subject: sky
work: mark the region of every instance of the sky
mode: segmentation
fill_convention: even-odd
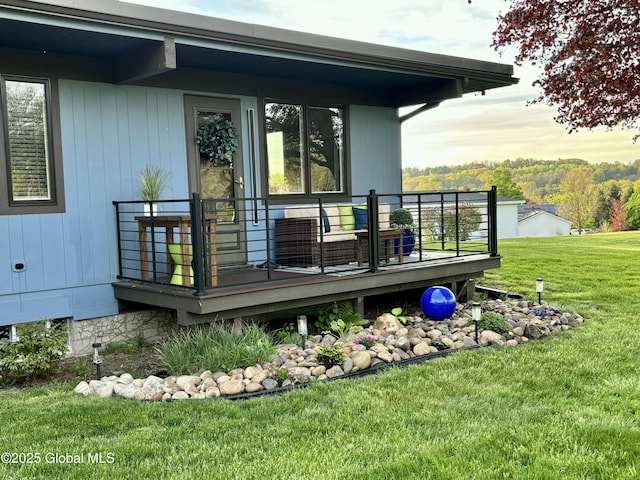
[[[555,109],[544,105],[526,105],[540,93],[532,84],[538,74],[534,66],[514,66],[514,76],[521,78],[518,85],[487,91],[485,96],[471,94],[444,102],[440,106],[405,122],[402,128],[403,167],[428,167],[459,164],[475,161],[500,161],[519,158],[554,160],[562,158],[579,158],[593,163],[606,162],[631,162],[640,158],[640,142],[633,143],[634,131],[606,131],[602,129],[568,134],[565,127],[554,122]],[[513,64],[513,52],[495,52],[491,46],[492,34],[497,26],[497,15],[507,9],[509,2],[502,0],[474,0],[471,6],[464,0],[128,0],[133,3],[318,34],[416,50],[504,63]]]

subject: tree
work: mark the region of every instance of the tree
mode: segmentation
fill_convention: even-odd
[[[514,199],[524,199],[522,188],[516,183],[512,179],[510,170],[503,168],[496,168],[492,173],[490,179],[484,184],[484,189],[489,190],[494,184],[497,188],[497,195]]]
[[[611,199],[610,216],[610,230],[614,232],[623,231],[628,229],[628,224],[626,218],[627,213],[625,207],[619,199],[613,198]]]
[[[620,186],[616,180],[608,180],[600,184],[598,190],[598,204],[595,215],[595,227],[601,227],[605,224],[611,224],[612,210],[612,200],[620,200],[621,194]]]
[[[640,189],[636,189],[629,199],[625,205],[627,211],[626,220],[628,224],[629,228],[633,230],[640,229]]]
[[[578,129],[602,126],[609,128],[619,126],[629,129],[640,129],[640,91],[637,80],[640,76],[640,65],[637,60],[640,31],[640,0],[511,0],[510,11],[498,17],[499,25],[494,33],[493,46],[497,51],[512,45],[519,50],[514,61],[519,65],[527,61],[541,67],[541,74],[535,83],[543,92],[532,102],[545,103],[558,108],[557,122],[567,125],[570,132]]]
[[[588,223],[593,222],[598,200],[598,191],[593,179],[593,174],[591,170],[587,168],[577,168],[568,172],[560,183],[559,188],[559,192],[562,200],[562,204],[559,209],[560,214],[564,217],[571,220],[576,228],[581,229],[585,227]]]
[[[461,241],[467,241],[471,239],[472,233],[479,229],[482,220],[482,216],[480,210],[469,203],[464,202],[458,205],[457,212],[455,205],[448,206],[443,208],[431,207],[424,208],[421,213],[421,222],[423,226],[425,235],[429,235],[432,240],[443,241],[456,241],[456,237]]]

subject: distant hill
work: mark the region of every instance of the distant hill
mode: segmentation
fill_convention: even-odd
[[[512,180],[522,188],[526,199],[539,203],[545,203],[558,193],[558,187],[565,174],[574,168],[587,167],[593,170],[595,184],[615,183],[622,189],[632,188],[634,183],[640,179],[640,158],[632,163],[609,163],[605,162],[594,164],[578,159],[541,160],[520,158],[515,160],[507,160],[500,162],[475,162],[459,165],[430,167],[424,168],[408,167],[403,169],[403,191],[442,190],[456,189],[465,190],[477,190],[482,189],[491,176],[492,171],[498,168],[507,168],[511,173]]]

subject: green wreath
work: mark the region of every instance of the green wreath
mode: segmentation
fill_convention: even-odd
[[[209,120],[197,130],[196,137],[196,142],[199,147],[199,151],[206,156],[211,165],[215,167],[222,167],[231,165],[234,156],[238,147],[238,138],[236,130],[232,122],[223,117],[218,117]]]

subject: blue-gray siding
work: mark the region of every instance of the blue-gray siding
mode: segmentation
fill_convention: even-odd
[[[4,265],[0,285],[0,325],[45,318],[72,317],[77,320],[118,313],[110,282],[116,281],[118,265],[115,211],[111,201],[136,199],[137,172],[147,164],[158,165],[170,171],[170,184],[163,198],[189,198],[187,173],[183,97],[184,92],[169,90],[68,81],[59,84],[66,209],[64,214],[0,216],[0,265]],[[395,109],[353,106],[350,113],[350,135],[352,184],[354,195],[365,195],[372,187],[382,193],[399,192],[401,187],[400,148],[400,130]],[[250,142],[246,128],[246,108],[257,108],[257,99],[242,97],[243,117],[243,142]],[[257,235],[264,235],[264,226],[251,226],[248,218],[248,240],[255,241]],[[19,261],[27,265],[23,272],[14,272],[10,267]],[[244,159],[245,179],[251,174],[248,159]],[[246,195],[255,194],[247,189]]]
[[[117,313],[117,307],[110,284],[117,278],[117,246],[115,212],[111,201],[136,198],[137,172],[147,164],[160,165],[171,172],[171,184],[165,194],[167,198],[185,198],[188,194],[185,159],[184,116],[182,92],[63,81],[60,85],[60,103],[66,208],[66,214],[10,216],[0,217],[0,259],[6,270],[2,276],[5,280],[0,285],[0,325],[49,317],[70,317],[81,319]],[[17,262],[22,262],[27,266],[23,272],[14,272],[9,268]]]

